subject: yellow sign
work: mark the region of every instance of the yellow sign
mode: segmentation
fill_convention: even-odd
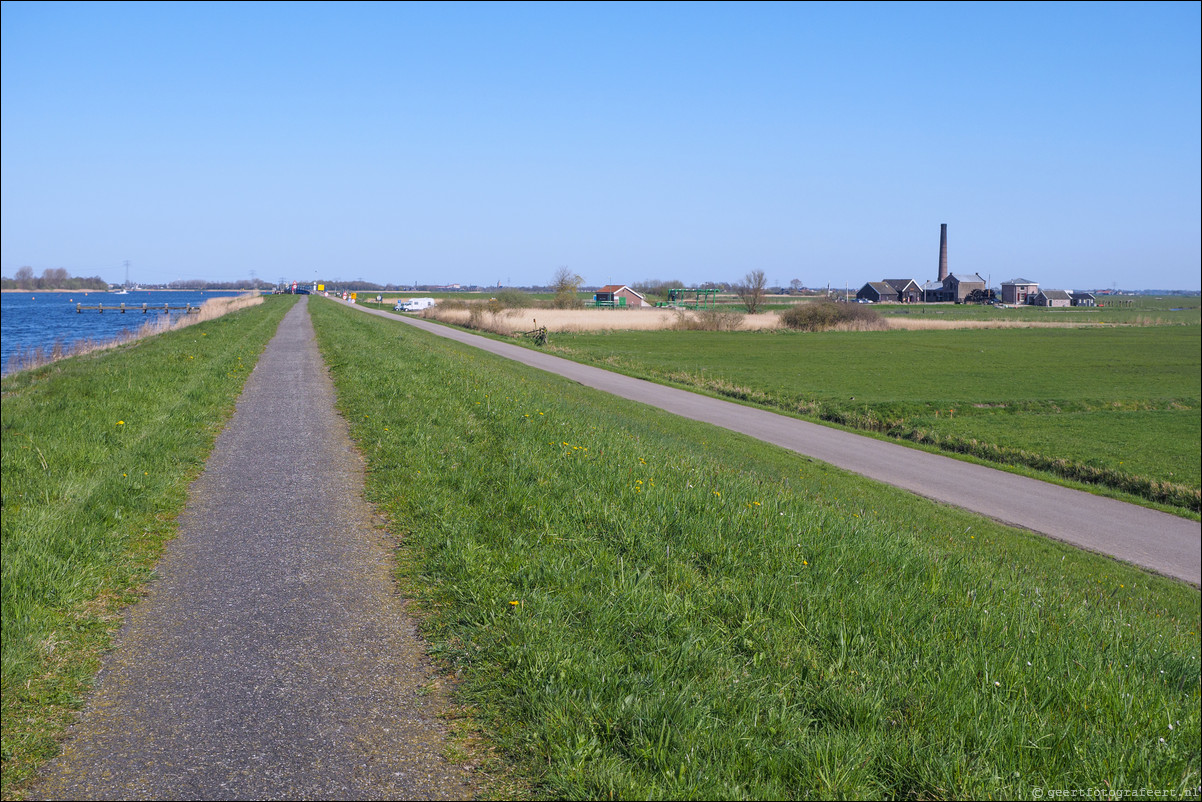
[[[324,292],[324,284],[318,284],[316,289],[320,292]]]
[[[357,294],[356,292],[352,292],[351,295],[351,299],[353,300],[357,299]]]

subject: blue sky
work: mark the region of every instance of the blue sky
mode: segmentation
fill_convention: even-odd
[[[773,284],[856,286],[886,277],[935,278],[940,224],[948,223],[950,268],[1000,281],[1021,276],[1057,288],[1200,288],[1202,259],[1202,3],[591,4],[4,3],[2,9],[0,172],[3,275],[25,265],[122,280],[126,259],[137,281],[340,278],[392,283],[544,284],[564,265],[594,284],[661,279],[733,281],[761,268]]]

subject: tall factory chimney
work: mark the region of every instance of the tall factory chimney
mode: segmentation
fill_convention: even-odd
[[[940,245],[938,275],[938,280],[942,283],[948,276],[947,251],[947,225],[945,222],[941,227]]]

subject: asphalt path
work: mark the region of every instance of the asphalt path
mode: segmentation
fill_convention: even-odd
[[[288,313],[248,379],[234,415],[189,494],[178,537],[169,544],[145,599],[130,608],[115,650],[106,657],[94,694],[65,742],[62,754],[47,765],[30,796],[46,799],[458,799],[476,795],[464,770],[444,760],[443,693],[393,581],[393,553],[363,502],[363,466],[334,407],[334,391],[316,347],[304,301]]]
[[[921,496],[961,508],[1095,552],[1101,553],[1198,586],[1202,580],[1202,526],[1199,522],[980,465],[804,421],[790,417],[638,379],[412,317],[351,305],[355,309],[409,325],[575,381],[581,384],[692,419],[739,432]]]

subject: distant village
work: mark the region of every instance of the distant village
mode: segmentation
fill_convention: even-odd
[[[936,280],[919,285],[914,279],[885,279],[867,282],[856,294],[856,301],[863,303],[983,303],[1011,306],[1027,305],[1047,307],[1092,307],[1097,305],[1097,296],[1091,292],[1041,288],[1038,282],[1023,278],[1014,278],[1001,283],[1000,298],[977,273],[953,273],[948,271],[947,238],[947,224],[941,224],[941,230],[938,273]]]

